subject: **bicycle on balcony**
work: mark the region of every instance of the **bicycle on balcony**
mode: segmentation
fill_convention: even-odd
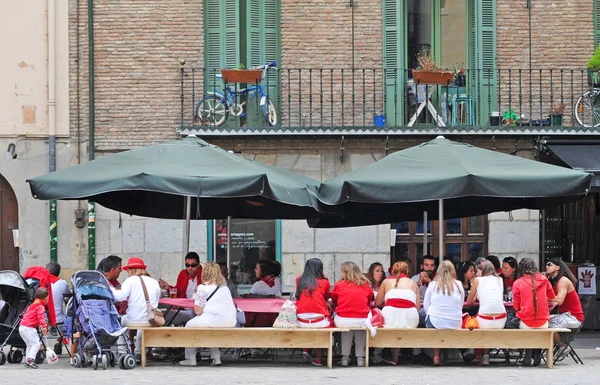
[[[600,82],[600,74],[598,73],[588,74],[589,78],[589,83],[592,87],[592,88],[579,97],[574,108],[574,114],[577,121],[581,126],[588,127],[600,127],[600,88],[596,88]]]
[[[213,92],[209,92],[197,103],[195,111],[195,117],[200,123],[217,127],[223,125],[227,120],[230,113],[241,118],[246,117],[245,107],[249,101],[255,98],[260,98],[260,108],[263,116],[268,126],[276,126],[278,122],[278,118],[275,105],[268,95],[267,88],[263,84],[270,70],[277,70],[276,61],[270,63],[250,69],[262,70],[261,82],[255,85],[240,89],[232,89],[226,81],[224,91],[219,89],[215,88]],[[216,79],[222,79],[223,75],[217,74]],[[239,101],[243,96],[244,102]]]

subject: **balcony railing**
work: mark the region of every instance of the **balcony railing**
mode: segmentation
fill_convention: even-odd
[[[496,130],[541,130],[545,127],[553,125],[552,129],[568,131],[582,126],[575,117],[575,107],[579,98],[590,89],[587,70],[540,69],[531,71],[521,69],[465,70],[462,78],[455,77],[449,85],[414,84],[411,70],[353,69],[297,69],[285,68],[269,72],[260,84],[272,103],[265,103],[261,95],[250,94],[230,98],[226,120],[223,109],[211,95],[223,95],[224,84],[218,76],[220,71],[184,67],[181,71],[181,119],[179,131],[183,133],[196,131],[211,132],[279,133],[343,132],[356,131],[374,133],[438,128],[479,130],[492,127]],[[247,88],[256,88],[259,84],[245,84],[232,83],[228,85],[234,93]],[[555,109],[562,109],[562,121],[550,118]],[[270,105],[276,114],[276,119],[267,117],[269,110]],[[208,95],[209,103],[198,103]],[[593,120],[583,125],[595,125]]]

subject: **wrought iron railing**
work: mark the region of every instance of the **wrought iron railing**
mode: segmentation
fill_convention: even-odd
[[[564,128],[580,126],[574,114],[577,101],[590,88],[587,70],[540,69],[531,71],[522,69],[464,70],[462,76],[455,76],[450,84],[413,84],[411,70],[353,69],[299,69],[285,68],[270,72],[261,83],[272,104],[277,119],[269,121],[261,97],[231,97],[228,116],[219,126],[222,115],[211,113],[209,107],[197,106],[203,97],[223,91],[224,83],[217,77],[220,71],[197,68],[181,68],[181,114],[180,131],[202,129],[215,131],[235,129],[260,132],[297,131],[311,132],[324,130],[330,132],[355,129],[386,130],[426,127],[467,127],[476,128],[497,126],[514,127],[530,126],[540,127],[553,125]],[[231,83],[231,89],[235,92],[242,90],[240,83]],[[561,118],[551,118],[552,113],[561,111]],[[255,87],[259,84],[248,84],[243,87]]]

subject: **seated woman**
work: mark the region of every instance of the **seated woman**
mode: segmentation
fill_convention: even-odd
[[[336,316],[334,317],[335,327],[348,328],[362,327],[365,323],[370,313],[370,308],[369,304],[373,299],[373,292],[368,281],[359,268],[354,262],[344,262],[341,266],[341,278],[335,285],[331,295],[331,300],[335,307]],[[351,331],[341,333],[341,345],[342,355],[341,366],[347,367],[349,365],[351,346],[354,338],[355,353],[358,367],[365,367],[365,359],[366,331]]]
[[[436,280],[429,284],[425,295],[424,306],[427,315],[426,320],[426,327],[440,329],[460,329],[462,321],[462,311],[464,299],[464,290],[460,281],[456,280],[456,272],[453,264],[449,261],[445,260],[439,265],[436,275]],[[440,354],[440,348],[434,348],[434,353],[433,362],[435,366],[442,365]]]
[[[495,267],[490,261],[484,261],[481,265],[478,275],[474,280],[471,290],[466,301],[467,305],[471,305],[477,296],[480,305],[477,319],[480,329],[503,329],[506,322],[506,312],[503,302],[503,280],[497,275]],[[489,366],[489,349],[483,349],[483,356],[478,357],[478,364],[485,366]]]
[[[383,282],[377,294],[375,301],[376,306],[383,306],[382,313],[384,320],[383,328],[416,328],[419,323],[419,312],[421,299],[419,288],[415,281],[408,277],[409,267],[405,261],[399,261],[394,264],[392,268],[392,275]],[[382,360],[392,365],[397,365],[398,361],[399,349],[392,349],[392,360]]]
[[[254,295],[267,296],[281,297],[282,293],[281,281],[279,277],[281,273],[281,266],[278,262],[269,260],[259,260],[254,271],[258,281],[255,282],[251,288],[250,294]]]
[[[193,328],[214,327],[234,327],[236,324],[236,309],[229,289],[218,264],[213,262],[208,262],[204,267],[201,278],[203,283],[198,286],[194,298],[194,311],[196,316],[186,323],[185,327]],[[189,366],[196,366],[196,348],[185,348],[185,360],[180,362],[180,365]],[[221,365],[220,354],[219,348],[210,348],[211,366],[217,366]]]
[[[464,261],[459,264],[457,271],[457,276],[459,281],[461,281],[462,286],[465,293],[465,300],[468,295],[472,287],[472,282],[476,275],[475,266],[472,262],[468,261]]]
[[[330,283],[323,271],[323,265],[322,261],[316,258],[310,258],[306,263],[302,275],[296,278],[296,291],[295,295],[298,321],[298,327],[303,328],[328,328],[332,323],[330,316],[330,311],[327,301],[330,296]],[[322,366],[322,349],[315,349],[316,359],[311,361],[311,364],[315,366]],[[303,355],[310,359],[311,357],[308,349],[304,349]]]
[[[376,262],[371,264],[366,275],[366,276],[373,291],[375,296],[376,296],[379,289],[386,278],[382,263]]]
[[[140,258],[129,258],[127,265],[121,268],[127,272],[129,276],[123,283],[119,289],[110,286],[117,303],[128,299],[126,313],[121,319],[122,326],[150,326],[147,306],[142,283],[145,285],[149,301],[153,308],[157,308],[161,292],[159,283],[148,275],[144,261]],[[139,358],[141,343],[142,331],[138,329],[135,344],[135,353]]]
[[[506,297],[507,301],[512,301],[512,288],[513,284],[517,278],[517,270],[518,264],[517,260],[513,257],[507,257],[503,259],[502,268],[502,276],[504,283],[504,290]]]
[[[546,277],[539,273],[538,269],[534,261],[529,258],[525,258],[520,261],[518,266],[519,272],[519,278],[513,283],[513,307],[517,311],[516,315],[520,320],[520,328],[524,329],[535,328],[548,328],[549,314],[549,301],[555,298],[554,292],[550,283]],[[523,366],[531,366],[533,357],[533,366],[539,366],[541,359],[541,349],[526,349],[524,358],[522,362]]]

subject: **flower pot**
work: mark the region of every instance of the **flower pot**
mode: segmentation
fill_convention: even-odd
[[[416,70],[412,70],[413,75],[413,79],[416,84],[430,84],[449,85],[453,80],[453,73],[450,71],[432,71]]]
[[[550,117],[551,122],[551,126],[561,127],[563,124],[563,115],[561,114],[551,114]]]
[[[384,115],[373,115],[373,120],[375,128],[376,127],[383,127],[385,126],[386,116]]]
[[[600,87],[600,70],[588,69],[587,76],[588,74],[588,85],[592,86],[593,87]]]
[[[221,72],[223,81],[226,83],[260,83],[262,79],[262,70],[242,70],[226,69],[222,69]]]

